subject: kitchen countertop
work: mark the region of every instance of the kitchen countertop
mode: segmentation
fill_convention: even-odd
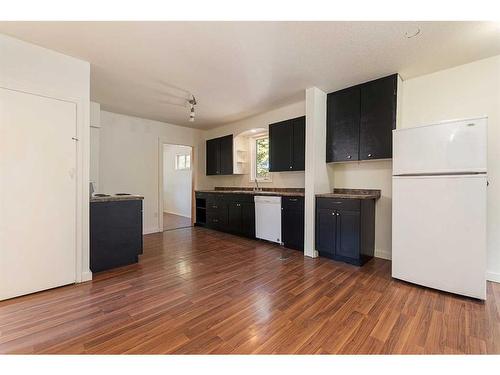
[[[303,189],[297,188],[265,188],[261,191],[254,191],[253,188],[231,187],[215,187],[215,190],[195,190],[200,193],[235,194],[244,194],[255,195],[278,196],[304,196],[304,192]]]
[[[143,196],[135,195],[131,194],[127,195],[106,194],[106,196],[95,196],[95,195],[90,198],[90,202],[107,202],[116,201],[135,200],[143,200],[144,198]]]
[[[357,189],[335,188],[332,193],[316,194],[316,197],[334,198],[353,199],[379,199],[381,195],[381,190],[375,189]]]

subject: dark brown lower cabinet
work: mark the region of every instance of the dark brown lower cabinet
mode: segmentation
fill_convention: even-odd
[[[255,206],[253,200],[253,196],[245,197],[247,196],[234,196],[230,195],[227,199],[228,220],[227,225],[227,231],[236,234],[243,235],[249,237],[255,237]]]
[[[205,192],[196,192],[196,225],[251,238],[255,238],[255,206],[253,194],[215,193]],[[303,251],[304,245],[304,197],[297,196],[289,197],[282,197],[282,240],[285,246],[292,249]]]
[[[90,202],[90,268],[92,272],[97,272],[133,263],[138,262],[138,255],[142,253],[143,244],[142,221],[142,200],[122,200],[118,201]]]
[[[230,194],[224,193],[220,194],[214,193],[197,193],[196,194],[196,225],[203,226],[213,229],[253,238],[255,237],[255,207],[253,199],[253,195],[239,194]]]
[[[282,197],[282,240],[285,247],[302,251],[304,250],[304,197]]]
[[[316,231],[315,235],[316,249],[319,253],[319,255],[341,261],[361,266],[373,257],[374,253],[375,221],[375,200],[371,199],[340,199],[336,198],[316,197]]]

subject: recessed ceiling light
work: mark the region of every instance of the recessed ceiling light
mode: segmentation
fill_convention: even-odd
[[[408,40],[409,39],[413,38],[419,35],[421,31],[420,28],[416,27],[411,29],[410,29],[405,32],[405,36]]]
[[[257,129],[251,129],[252,134],[253,133],[256,133],[257,131]]]

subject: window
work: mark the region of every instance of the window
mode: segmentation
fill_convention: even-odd
[[[177,154],[175,158],[175,169],[178,170],[187,170],[191,169],[191,162],[190,158],[191,158],[190,154]]]
[[[265,181],[271,181],[271,176],[269,170],[269,137],[266,135],[258,138],[254,138],[254,143],[252,148],[253,154],[253,161],[252,180]]]

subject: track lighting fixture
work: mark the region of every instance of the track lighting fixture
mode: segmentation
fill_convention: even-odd
[[[190,109],[189,122],[194,122],[195,120],[195,106],[197,103],[196,99],[195,98],[193,94],[190,100],[188,100],[189,106],[190,104]]]

